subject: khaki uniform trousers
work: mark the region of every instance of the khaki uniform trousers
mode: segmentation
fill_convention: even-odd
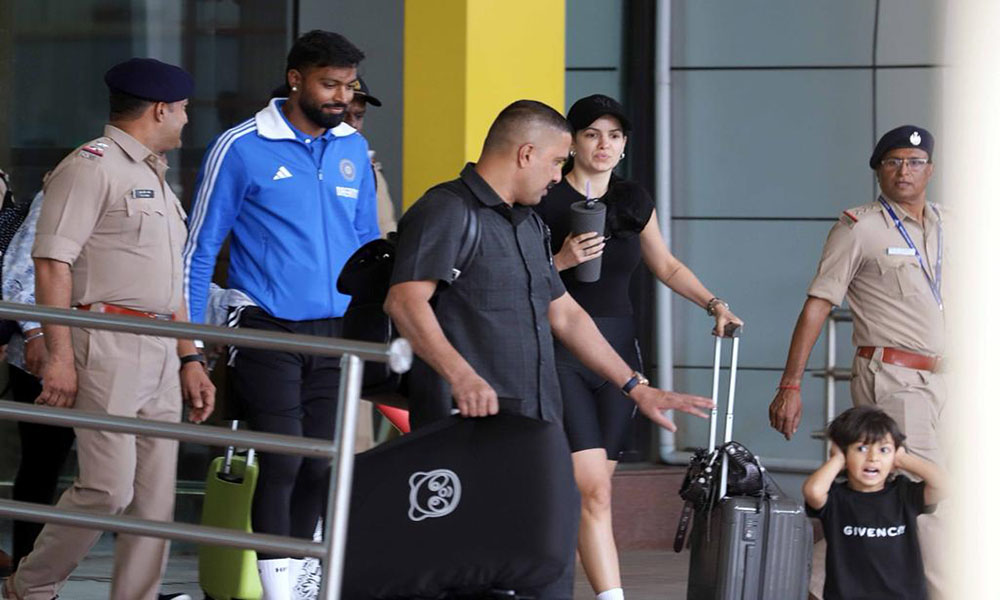
[[[173,422],[179,422],[181,409],[178,360],[175,340],[99,330],[72,329],[72,339],[78,381],[75,409],[115,415]],[[109,514],[124,514],[145,519],[171,521],[173,517],[177,455],[177,441],[76,428],[79,473],[71,488],[60,497],[57,507]],[[24,600],[49,600],[54,597],[70,575],[100,537],[101,531],[49,524],[41,532],[31,553],[22,560],[14,579],[15,592]],[[111,600],[156,600],[170,544],[162,539],[120,534],[117,538],[110,596]]]
[[[881,349],[877,349],[870,360],[856,355],[852,367],[851,392],[854,406],[873,405],[879,407],[896,421],[906,437],[906,447],[912,454],[946,468],[947,462],[942,441],[944,426],[946,395],[945,377],[941,374],[881,363]],[[944,501],[933,514],[920,515],[917,520],[919,540],[924,564],[930,598],[936,599],[946,598],[946,563],[945,549],[948,542],[946,525],[948,501]]]

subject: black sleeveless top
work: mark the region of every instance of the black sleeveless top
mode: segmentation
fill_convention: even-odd
[[[603,254],[600,279],[592,284],[576,281],[575,267],[559,272],[569,293],[593,317],[629,316],[633,313],[629,295],[630,280],[641,259],[639,234],[648,222],[655,207],[653,200],[640,185],[612,175],[607,193],[599,199],[607,205],[606,229],[604,233],[607,241]],[[552,251],[557,254],[570,231],[570,204],[586,199],[564,179],[546,194],[535,209],[551,230]]]

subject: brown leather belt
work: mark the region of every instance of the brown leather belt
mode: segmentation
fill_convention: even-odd
[[[167,320],[171,321],[176,319],[175,314],[166,314],[135,310],[125,307],[104,303],[97,304],[78,305],[76,309],[99,312],[110,314],[117,314],[142,317],[160,320]]]
[[[941,361],[940,357],[924,355],[895,348],[882,348],[881,362],[907,368],[921,370],[936,371]],[[857,355],[863,358],[870,359],[875,355],[876,347],[868,346],[862,346],[857,348]]]

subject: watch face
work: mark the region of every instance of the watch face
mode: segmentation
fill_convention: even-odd
[[[643,385],[649,385],[649,381],[647,377],[640,373],[636,372],[635,374],[636,378],[637,376],[638,384]]]

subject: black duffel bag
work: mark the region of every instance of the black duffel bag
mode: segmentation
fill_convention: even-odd
[[[342,593],[343,598],[370,599],[477,597],[498,589],[522,592],[554,582],[567,568],[576,544],[579,497],[573,477],[570,452],[561,426],[515,415],[501,414],[486,418],[446,418],[356,457]]]

